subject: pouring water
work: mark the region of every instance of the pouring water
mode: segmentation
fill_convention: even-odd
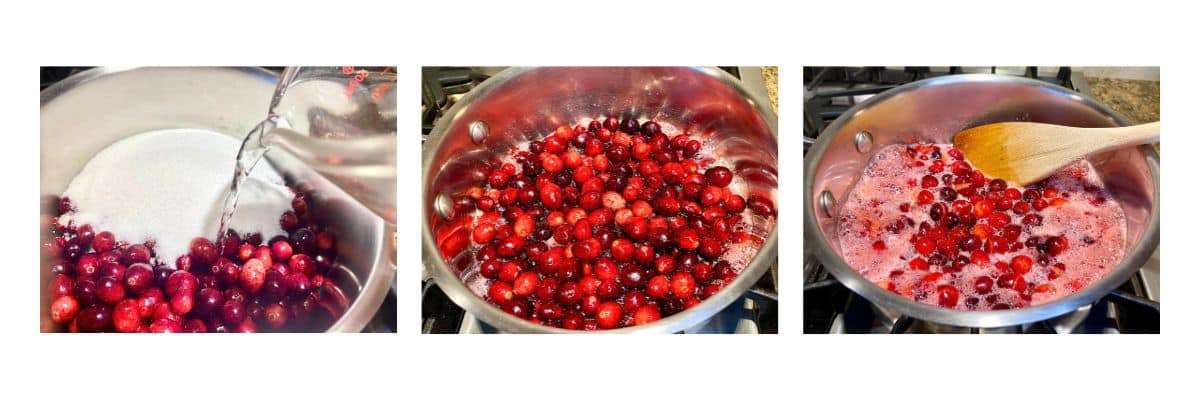
[[[367,71],[328,68],[288,67],[282,74],[272,97],[268,116],[247,133],[236,158],[234,174],[224,200],[217,236],[219,244],[236,211],[240,189],[247,177],[268,152],[277,149],[292,155],[389,223],[395,223],[395,121],[379,110],[395,110],[385,102],[394,102],[394,74],[367,80]],[[335,83],[345,86],[345,96],[331,96],[328,89],[318,93],[308,87],[300,90],[292,89],[305,82],[328,86]],[[304,119],[293,126],[284,115]]]

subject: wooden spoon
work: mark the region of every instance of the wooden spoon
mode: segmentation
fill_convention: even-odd
[[[1125,127],[1107,128],[1080,128],[1029,122],[1004,122],[975,127],[957,133],[952,140],[974,166],[986,175],[1025,185],[1038,181],[1070,163],[1094,154],[1123,147],[1157,142],[1159,138],[1159,122]]]

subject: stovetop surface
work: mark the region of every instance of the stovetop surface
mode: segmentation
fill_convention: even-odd
[[[890,316],[838,282],[815,258],[811,252],[806,251],[804,271],[804,333],[1159,333],[1159,307],[1158,252],[1130,280],[1094,304],[1056,318],[1023,325],[989,329],[952,327],[914,319],[906,316]],[[1066,67],[804,67],[804,152],[828,124],[850,108],[874,95],[909,82],[939,76],[967,73],[987,73],[1020,76],[1041,80],[1068,88],[1090,97],[1090,89],[1083,75]]]
[[[775,278],[777,267],[773,267],[770,272],[764,275],[749,292],[702,324],[678,333],[778,333],[778,313]],[[504,67],[423,67],[422,72],[422,141],[428,136],[439,118],[460,98],[489,77],[504,69]],[[428,278],[422,282],[422,333],[450,334],[498,333],[496,329],[477,319],[459,307]],[[742,80],[747,89],[766,98],[767,92],[759,68],[735,67],[718,67]]]

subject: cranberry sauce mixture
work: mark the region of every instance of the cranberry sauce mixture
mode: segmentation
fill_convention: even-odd
[[[72,332],[206,332],[323,331],[348,308],[349,300],[330,275],[336,256],[334,236],[317,223],[318,213],[305,192],[298,192],[292,200],[292,209],[283,213],[279,220],[280,226],[289,235],[273,237],[266,241],[257,232],[240,236],[230,229],[218,245],[205,238],[195,238],[189,243],[190,252],[173,260],[159,260],[154,253],[155,243],[128,243],[106,231],[96,232],[91,225],[60,224],[63,215],[75,210],[67,197],[50,204],[45,230],[47,239],[42,243],[43,259],[51,272],[49,317],[58,328]]]
[[[1014,187],[999,179],[989,179],[970,165],[958,150],[949,145],[913,144],[887,146],[872,158],[856,186],[851,191],[839,219],[839,240],[844,259],[866,278],[888,290],[921,302],[964,310],[979,310],[1019,308],[1048,302],[1077,291],[1104,276],[1124,255],[1126,222],[1122,210],[1103,187],[1092,165],[1082,160],[1027,188]]]
[[[471,250],[477,263],[465,270],[463,278],[480,295],[509,313],[542,324],[570,329],[606,329],[650,323],[698,304],[731,282],[761,246],[763,238],[748,229],[747,219],[774,221],[774,202],[764,196],[746,193],[744,182],[728,168],[703,155],[701,142],[681,133],[671,136],[656,122],[609,118],[575,126],[562,126],[544,138],[513,150],[511,160],[498,162],[490,170],[486,186],[472,188],[456,198],[456,209],[467,216],[460,233],[465,239],[455,239],[455,234],[440,234],[444,255]]]

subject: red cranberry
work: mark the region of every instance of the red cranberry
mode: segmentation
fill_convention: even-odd
[[[263,319],[266,321],[267,325],[275,329],[279,329],[286,325],[288,318],[285,308],[281,305],[276,303],[272,303],[265,308]]]
[[[175,271],[169,275],[166,281],[165,288],[165,293],[169,296],[173,296],[179,293],[189,294],[193,293],[198,289],[199,283],[196,276],[187,271]]]
[[[300,297],[307,294],[312,287],[312,284],[310,278],[300,272],[289,272],[285,278],[285,284],[290,294],[296,297]]]
[[[676,272],[671,279],[671,292],[678,298],[685,298],[693,295],[696,288],[696,284],[692,275],[685,272]]]
[[[942,307],[952,308],[956,306],[958,302],[959,294],[958,290],[954,286],[946,285],[942,285],[937,288],[938,302]]]
[[[511,285],[502,281],[493,281],[488,290],[488,297],[492,302],[501,305],[509,304],[513,299],[515,294],[514,293]]]
[[[124,272],[124,283],[126,288],[132,293],[136,295],[141,293],[153,286],[155,280],[153,268],[149,264],[141,263],[134,263]]]
[[[227,300],[221,307],[221,320],[227,324],[232,325],[239,325],[246,316],[244,304],[240,301]]]
[[[113,233],[107,231],[103,231],[96,234],[92,240],[91,245],[94,250],[98,253],[106,252],[113,249],[116,243]]]
[[[599,326],[604,329],[610,329],[618,327],[622,321],[623,315],[622,309],[620,305],[614,302],[605,302],[598,305],[596,313],[596,320]]]
[[[84,309],[78,313],[74,321],[76,327],[82,332],[100,332],[109,328],[111,323],[111,314],[112,310],[109,306],[101,304],[94,304]]]
[[[200,315],[213,315],[220,310],[225,301],[224,294],[222,291],[216,288],[207,288],[199,290],[195,308]]]
[[[73,297],[65,294],[64,296],[58,297],[51,303],[49,312],[51,320],[57,324],[66,324],[74,320],[79,312],[81,306],[77,300]]]
[[[292,231],[298,228],[301,223],[299,218],[294,211],[286,211],[281,215],[280,220],[280,227],[286,231]]]
[[[246,261],[241,268],[238,280],[242,288],[251,293],[257,293],[264,284],[267,272],[267,267],[262,261],[256,258],[253,258]]]
[[[133,299],[126,299],[117,304],[113,309],[111,318],[113,327],[116,331],[128,333],[135,332],[139,329],[141,322],[141,317],[139,309],[138,301]]]
[[[54,300],[64,296],[68,296],[72,294],[75,286],[74,280],[65,274],[57,274],[51,279],[51,283],[49,285],[49,291],[51,294],[51,299]]]
[[[218,253],[216,246],[210,241],[204,238],[194,238],[190,244],[190,253],[191,261],[203,266],[211,265],[217,261]]]
[[[272,243],[270,247],[273,259],[278,260],[286,260],[292,256],[293,250],[291,246],[288,242],[283,240],[279,240]]]
[[[649,305],[644,305],[637,308],[633,313],[632,322],[633,325],[642,325],[652,323],[661,319],[661,315],[657,306]]]
[[[125,294],[124,288],[124,284],[116,278],[112,277],[105,277],[96,282],[96,298],[105,303],[110,304],[115,304],[123,299]]]
[[[718,166],[709,169],[705,172],[704,176],[707,184],[713,186],[722,188],[728,186],[732,179],[733,175],[729,168]]]

